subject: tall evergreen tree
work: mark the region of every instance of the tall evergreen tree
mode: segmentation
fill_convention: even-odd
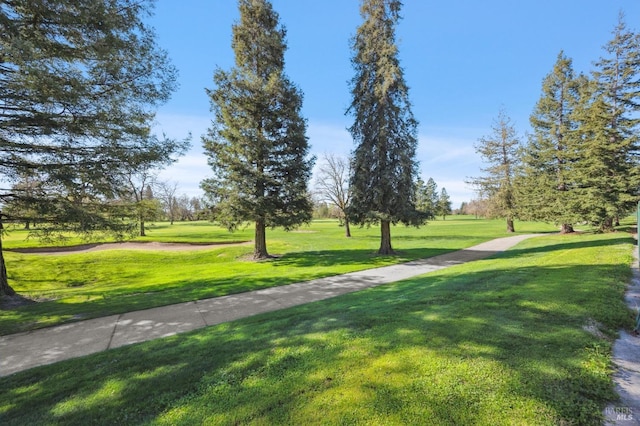
[[[415,184],[415,197],[414,195],[415,206],[418,211],[426,212],[426,196],[425,198],[426,185],[424,180],[419,176]]]
[[[160,159],[153,153],[166,142],[149,133],[157,106],[167,100],[175,85],[175,71],[164,52],[156,45],[154,32],[142,21],[152,10],[153,0],[13,0],[0,3],[0,92],[3,104],[0,110],[0,181],[11,184],[29,175],[40,184],[26,192],[15,185],[12,189],[0,189],[0,222],[24,219],[9,216],[10,206],[15,203],[38,217],[40,227],[48,223],[58,229],[82,232],[110,229],[118,233],[127,232],[131,223],[119,219],[130,212],[111,201],[121,183],[122,166],[132,156],[153,165]],[[14,293],[8,283],[0,240],[0,296]]]
[[[571,140],[570,135],[576,128],[577,124],[572,118],[573,113],[579,102],[581,79],[575,77],[571,60],[560,51],[552,71],[544,78],[542,86],[542,94],[530,118],[531,126],[533,130],[527,145],[523,151],[521,167],[516,188],[518,195],[518,210],[520,215],[529,219],[553,222],[561,225],[563,233],[573,232],[572,223],[580,219],[575,209],[575,178],[571,176],[575,151],[569,146]]]
[[[602,147],[601,155],[610,155],[608,159],[601,159],[610,166],[606,175],[609,182],[616,182],[609,184],[602,183],[611,191],[607,212],[611,216],[598,220],[602,229],[611,229],[617,216],[630,212],[638,200],[638,188],[640,184],[640,174],[638,170],[638,156],[640,152],[640,142],[638,134],[640,119],[637,114],[640,110],[640,35],[628,29],[621,13],[618,23],[613,32],[613,37],[604,47],[605,55],[596,64],[596,69],[593,74],[597,83],[593,98],[582,118],[600,119],[595,117],[596,110],[606,115],[607,139],[601,141],[610,146]],[[593,132],[593,123],[589,123],[588,135]],[[605,130],[600,128],[598,132],[603,135]]]
[[[443,220],[445,220],[447,215],[451,214],[452,210],[450,197],[447,192],[445,187],[443,187],[437,201],[437,211],[438,215],[442,216]]]
[[[357,146],[353,152],[351,181],[352,197],[349,213],[355,224],[381,224],[381,241],[378,254],[393,254],[390,225],[400,222],[407,224],[418,224],[421,220],[414,203],[417,168],[415,157],[417,142],[417,122],[412,114],[407,87],[399,60],[395,37],[395,28],[400,17],[401,2],[397,0],[362,0],[360,11],[364,22],[358,28],[352,44],[353,56],[351,61],[356,74],[351,81],[352,102],[347,112],[354,117],[354,123],[349,129]]]
[[[516,209],[514,185],[514,176],[518,162],[518,152],[520,143],[514,126],[505,111],[501,110],[492,127],[492,134],[481,138],[475,148],[488,166],[482,169],[484,176],[472,178],[470,183],[476,187],[480,193],[488,199],[492,216],[506,218],[507,232],[515,232],[513,219],[515,215]]]
[[[426,184],[420,177],[416,183],[416,190],[415,201],[416,209],[428,219],[435,219],[437,208],[438,199],[437,186],[433,178],[429,178]]]
[[[613,106],[608,102],[603,94],[597,92],[597,84],[591,84],[582,89],[586,92],[582,97],[581,106],[574,111],[573,118],[578,124],[577,129],[572,133],[574,153],[572,163],[572,175],[575,180],[576,205],[575,209],[582,219],[598,227],[602,231],[607,231],[613,228],[615,218],[622,213],[628,212],[637,202],[637,188],[640,183],[637,166],[633,156],[635,139],[632,134],[622,138],[620,129],[612,126],[611,118],[615,115]]]
[[[210,97],[215,120],[202,141],[215,177],[203,181],[201,185],[208,197],[216,203],[217,219],[231,230],[248,221],[255,223],[254,259],[269,258],[266,243],[266,227],[282,227],[289,229],[311,220],[313,206],[308,194],[307,185],[314,160],[308,156],[309,149],[306,134],[306,122],[301,116],[302,94],[284,74],[284,53],[286,49],[285,29],[279,25],[279,17],[268,0],[239,0],[240,22],[234,25],[232,46],[235,53],[235,67],[229,71],[217,70],[214,75],[215,89],[207,91]]]

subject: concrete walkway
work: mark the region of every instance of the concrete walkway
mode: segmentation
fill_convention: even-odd
[[[619,330],[619,337],[615,342],[613,348],[612,361],[615,367],[613,379],[616,391],[620,397],[620,401],[608,405],[604,411],[605,425],[640,425],[640,338],[623,330]],[[633,251],[635,260],[632,269],[633,274],[631,283],[627,290],[625,297],[628,306],[635,312],[640,308],[640,271],[638,261],[638,251],[636,246]]]
[[[507,249],[534,235],[518,235],[497,239],[462,250],[416,261],[293,284],[215,298],[183,303],[78,322],[0,337],[0,376],[5,376],[34,367],[94,353],[130,344],[146,341],[267,312],[273,311],[320,300],[420,275],[455,265],[484,258]]]

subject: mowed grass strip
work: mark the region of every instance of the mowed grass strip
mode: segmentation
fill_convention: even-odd
[[[512,425],[600,424],[604,403],[614,399],[610,362],[611,340],[619,328],[632,326],[633,319],[622,299],[630,274],[632,240],[627,233],[601,235],[544,236],[531,239],[496,257],[442,270],[424,276],[286,310],[265,314],[188,333],[35,369],[0,379],[0,423],[4,425],[73,424],[231,425],[236,424],[348,424],[379,425],[433,424],[442,425]]]
[[[258,262],[247,260],[253,250],[253,246],[224,246],[200,251],[154,251],[112,250],[88,253],[56,255],[5,253],[10,283],[18,293],[39,302],[16,308],[0,310],[0,334],[4,335],[67,322],[104,316],[181,302],[225,295],[292,283],[426,257],[464,248],[505,234],[503,221],[477,220],[466,217],[434,222],[420,228],[394,227],[393,232],[394,245],[401,253],[397,256],[382,257],[375,255],[379,242],[379,230],[375,228],[354,228],[354,237],[347,239],[336,221],[314,221],[311,226],[291,232],[275,230],[268,233],[268,246],[271,253],[281,257],[270,261]],[[250,239],[251,229],[231,233],[209,222],[162,224],[150,228],[146,240],[192,243],[242,241]],[[6,245],[12,248],[22,247],[27,234],[13,231]],[[526,223],[521,225],[524,232],[553,230],[552,226]]]

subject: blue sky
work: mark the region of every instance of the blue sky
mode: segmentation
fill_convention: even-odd
[[[625,13],[627,25],[634,30],[640,29],[640,0],[405,0],[397,33],[400,60],[409,86],[414,115],[420,121],[418,157],[422,178],[434,178],[439,188],[446,188],[455,206],[474,197],[473,190],[464,183],[466,178],[479,175],[482,164],[473,147],[479,138],[490,134],[492,122],[502,107],[510,115],[524,142],[529,128],[529,115],[540,96],[542,79],[550,72],[560,50],[573,59],[576,72],[590,72],[594,63],[604,54],[602,47],[610,39],[620,11]],[[201,194],[198,183],[211,173],[201,147],[201,135],[206,132],[212,117],[205,88],[213,88],[212,76],[215,68],[229,69],[234,63],[230,29],[239,17],[236,0],[158,0],[150,22],[157,32],[159,45],[164,48],[179,71],[179,88],[168,103],[157,112],[157,128],[171,137],[183,137],[190,131],[193,136],[193,149],[176,164],[162,173],[161,178],[179,183],[179,192],[193,196]],[[303,115],[308,121],[308,135],[312,153],[320,157],[325,153],[348,156],[354,147],[347,129],[352,119],[344,113],[350,101],[348,82],[352,78],[350,40],[360,23],[359,0],[271,0],[287,31],[286,74],[304,93]]]

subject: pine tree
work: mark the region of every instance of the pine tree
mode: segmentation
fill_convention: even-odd
[[[425,195],[426,189],[426,185],[424,181],[421,177],[418,177],[415,186],[415,197],[414,195],[415,202],[415,206],[418,211],[425,212],[427,207],[427,203]]]
[[[16,204],[36,215],[43,231],[55,232],[69,230],[84,233],[108,229],[120,236],[131,229],[132,222],[120,220],[132,212],[128,207],[112,202],[122,181],[122,166],[132,155],[152,165],[160,160],[154,153],[166,142],[150,133],[156,107],[168,99],[175,86],[176,73],[164,52],[156,46],[154,32],[142,20],[152,10],[152,0],[14,0],[0,3],[0,89],[3,104],[0,110],[0,176],[4,182],[16,182],[28,174],[40,183],[37,188],[26,191],[14,186],[14,190],[0,189],[0,206],[8,208],[0,213],[0,229],[3,221],[20,220],[9,216],[10,206]],[[8,283],[0,240],[0,296],[14,294]]]
[[[468,203],[464,201],[463,201],[460,206],[457,214],[462,215],[467,214]]]
[[[598,227],[602,231],[610,231],[613,227],[615,218],[620,214],[636,204],[639,179],[637,166],[634,162],[631,153],[635,136],[621,137],[620,129],[612,126],[611,118],[615,116],[614,107],[608,102],[603,94],[597,91],[597,83],[585,86],[581,104],[574,112],[573,118],[578,123],[578,127],[572,134],[574,152],[572,164],[572,174],[575,180],[576,204],[576,210],[582,219]],[[629,186],[635,183],[635,187]]]
[[[438,203],[439,198],[437,185],[434,179],[430,177],[426,183],[425,192],[425,198],[427,203],[427,207],[426,211],[429,218],[435,219]]]
[[[363,0],[360,10],[364,22],[358,28],[352,44],[353,55],[352,59],[355,75],[351,81],[352,101],[348,111],[354,118],[354,123],[349,129],[356,145],[353,155],[350,185],[353,194],[349,214],[355,224],[381,224],[381,241],[378,254],[393,254],[390,225],[400,222],[407,224],[419,224],[422,219],[416,210],[414,203],[417,168],[415,157],[417,142],[417,123],[411,111],[407,87],[399,60],[395,37],[395,28],[400,17],[401,2],[397,0]]]
[[[308,156],[309,149],[306,134],[306,122],[301,116],[302,94],[289,80],[284,72],[285,30],[279,26],[279,16],[273,9],[271,3],[265,0],[239,0],[240,22],[234,25],[232,46],[235,53],[235,68],[229,71],[217,70],[214,76],[215,90],[208,90],[214,115],[213,125],[202,141],[215,176],[202,182],[202,187],[210,200],[214,201],[218,220],[231,230],[248,221],[255,223],[254,259],[269,258],[266,243],[266,227],[282,227],[289,229],[311,220],[313,208],[307,188],[313,162]]]
[[[445,188],[443,187],[437,201],[437,209],[438,215],[442,216],[443,220],[446,220],[446,215],[450,215],[452,210],[451,207],[451,201],[449,196]]]
[[[435,219],[437,208],[438,199],[437,186],[433,178],[429,178],[426,184],[420,177],[416,183],[416,190],[415,201],[416,209],[428,219]]]
[[[553,222],[561,225],[563,233],[573,232],[572,223],[580,219],[575,209],[575,181],[571,174],[574,153],[570,146],[570,133],[576,129],[577,123],[572,118],[573,113],[579,102],[582,78],[575,78],[571,60],[560,51],[552,71],[544,78],[542,86],[542,94],[530,118],[533,131],[522,155],[522,165],[516,188],[518,195],[518,210],[520,215],[529,219]]]
[[[593,98],[582,118],[590,118],[605,125],[607,129],[598,129],[597,133],[604,138],[606,133],[607,140],[602,139],[600,143],[609,145],[598,150],[600,155],[610,155],[609,159],[601,159],[610,166],[606,174],[609,184],[603,183],[607,191],[611,191],[606,209],[608,217],[599,219],[598,222],[603,230],[612,229],[615,219],[621,215],[628,213],[637,203],[637,190],[640,185],[640,175],[637,157],[640,152],[640,142],[638,134],[640,119],[637,114],[640,110],[640,35],[628,29],[621,13],[618,23],[613,32],[613,37],[604,47],[606,56],[600,59],[596,64],[596,69],[593,74],[597,83]],[[594,134],[594,123],[582,123],[588,125],[587,134]],[[595,117],[596,112],[606,115],[607,119],[600,121],[600,116]]]
[[[518,161],[519,140],[514,126],[505,111],[501,110],[492,127],[492,134],[481,138],[475,148],[477,152],[489,166],[481,170],[486,174],[480,177],[471,178],[470,183],[478,188],[479,193],[487,198],[492,216],[506,218],[507,232],[515,232],[513,219],[515,215],[516,209],[514,185],[514,176]]]

